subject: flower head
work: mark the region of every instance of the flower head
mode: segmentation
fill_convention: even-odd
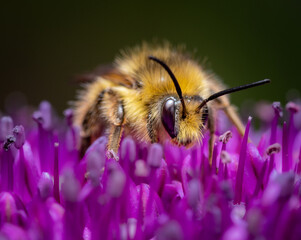
[[[274,116],[268,118],[269,129],[257,130],[256,136],[262,136],[258,139],[252,140],[255,131],[252,127],[252,118],[248,119],[244,136],[241,138],[236,130],[229,122],[219,123],[217,131],[224,134],[217,136],[210,165],[208,149],[209,133],[204,135],[203,143],[190,149],[175,146],[168,142],[164,145],[137,142],[129,136],[124,137],[120,146],[120,161],[108,159],[106,153],[107,138],[103,136],[94,141],[80,160],[78,151],[79,143],[79,131],[72,123],[73,114],[71,109],[64,111],[65,120],[61,120],[56,116],[50,103],[42,102],[39,108],[33,115],[33,119],[36,123],[35,127],[14,126],[12,118],[3,116],[0,120],[0,188],[0,236],[9,239],[119,239],[255,239],[298,239],[301,227],[301,133],[295,121],[300,106],[295,103],[288,103],[285,110],[289,112],[289,118],[281,127],[278,120],[283,117],[280,103],[276,102],[270,106],[270,112],[274,112]]]

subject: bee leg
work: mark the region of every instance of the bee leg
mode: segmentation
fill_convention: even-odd
[[[117,105],[114,113],[110,120],[111,123],[109,136],[107,148],[107,157],[115,159],[117,161],[119,160],[118,153],[121,137],[123,129],[124,117],[124,108],[122,102],[123,101],[117,101]]]
[[[112,158],[116,160],[117,161],[119,160],[118,153],[119,146],[120,144],[121,136],[123,128],[120,124],[120,126],[116,126],[115,125],[111,126],[108,142],[107,149],[107,156],[108,158]]]
[[[107,156],[116,160],[118,160],[118,150],[121,136],[123,128],[124,118],[124,109],[122,101],[118,97],[116,93],[112,89],[108,88],[103,90],[99,95],[95,102],[89,111],[87,112],[82,124],[83,124],[83,135],[81,141],[81,147],[80,151],[82,157],[86,150],[91,143],[98,137],[99,137],[105,128],[109,127],[109,134],[107,148]]]
[[[215,113],[213,109],[214,108],[208,108],[208,127],[210,135],[209,142],[209,164],[211,165],[212,163],[213,151],[215,136]]]

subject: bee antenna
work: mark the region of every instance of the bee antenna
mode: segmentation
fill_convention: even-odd
[[[178,95],[180,99],[183,109],[182,119],[186,117],[186,108],[184,100],[182,93],[182,91],[178,82],[176,78],[171,70],[167,65],[167,64],[157,58],[152,56],[148,56],[149,59],[154,61],[161,65],[167,72],[172,80],[176,89]]]
[[[271,81],[270,79],[265,79],[263,80],[248,84],[236,87],[224,90],[213,94],[209,97],[208,98],[203,100],[196,110],[196,112],[199,112],[202,107],[208,102],[217,98],[224,95],[235,92],[250,88],[254,87],[268,83],[272,82]]]

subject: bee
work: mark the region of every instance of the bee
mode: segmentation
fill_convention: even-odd
[[[210,131],[209,150],[209,156],[211,160],[214,140],[215,126],[215,117],[217,109],[222,109],[226,115],[235,126],[240,134],[244,135],[244,127],[234,108],[230,103],[228,98],[224,95],[270,82],[269,79],[225,90],[224,84],[213,75],[204,70],[202,66],[180,47],[174,48],[167,43],[160,45],[145,44],[123,52],[116,59],[113,66],[99,69],[84,78],[88,80],[75,103],[75,115],[74,122],[81,128],[81,150],[82,154],[93,141],[102,134],[108,134],[107,152],[108,156],[118,160],[118,151],[122,134],[130,134],[138,140],[152,143],[170,141],[179,146],[190,147],[196,143],[201,142],[206,128]]]

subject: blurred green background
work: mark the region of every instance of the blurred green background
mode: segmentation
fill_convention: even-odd
[[[206,60],[206,67],[219,75],[228,86],[234,86],[267,78],[272,79],[272,84],[232,95],[232,102],[239,106],[244,99],[275,101],[279,99],[283,103],[289,98],[296,96],[301,88],[300,72],[301,40],[300,36],[301,22],[300,1],[203,1],[191,2],[153,1],[63,1],[55,3],[54,1],[8,1],[1,3],[1,30],[0,45],[1,67],[0,110],[5,111],[6,99],[18,98],[11,92],[24,92],[28,103],[36,106],[41,100],[48,99],[60,112],[68,106],[68,101],[73,100],[79,86],[74,83],[73,76],[90,71],[98,65],[111,62],[120,49],[138,44],[143,40],[166,39],[175,44],[183,43],[202,60]]]

